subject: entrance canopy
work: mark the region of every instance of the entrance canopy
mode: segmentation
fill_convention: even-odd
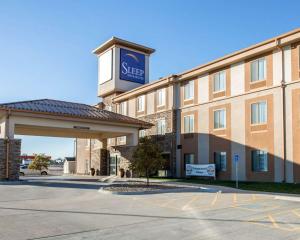
[[[90,105],[69,102],[46,99],[0,104],[0,138],[8,138],[13,139],[15,134],[20,135],[45,136],[79,138],[90,138],[102,140],[103,139],[123,136],[127,136],[127,145],[136,145],[138,141],[138,130],[152,127],[152,124],[143,121],[119,114],[105,110],[102,110]]]

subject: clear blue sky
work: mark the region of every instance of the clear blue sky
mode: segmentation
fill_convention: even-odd
[[[97,58],[90,53],[93,49],[112,36],[116,36],[151,47],[157,50],[150,60],[150,79],[154,80],[162,76],[183,71],[279,34],[289,31],[300,26],[300,0],[281,1],[277,0],[226,1],[158,0],[145,1],[137,0],[118,1],[84,0],[25,0],[0,0],[0,84],[1,88],[0,103],[5,102],[43,98],[49,98],[93,104],[97,102]],[[42,152],[56,156],[72,155],[73,151],[73,141],[69,139],[26,137],[23,142],[23,153]]]

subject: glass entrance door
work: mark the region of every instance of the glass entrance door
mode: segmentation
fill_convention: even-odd
[[[112,175],[117,175],[118,167],[120,160],[120,156],[116,155],[111,155],[109,159],[109,174]]]

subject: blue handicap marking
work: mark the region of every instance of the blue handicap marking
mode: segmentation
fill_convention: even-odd
[[[239,161],[239,155],[238,154],[234,154],[234,161],[237,162]]]

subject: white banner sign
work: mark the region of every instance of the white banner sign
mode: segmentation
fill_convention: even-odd
[[[215,177],[215,172],[216,174],[215,168],[215,164],[186,164],[186,176],[200,176]]]

